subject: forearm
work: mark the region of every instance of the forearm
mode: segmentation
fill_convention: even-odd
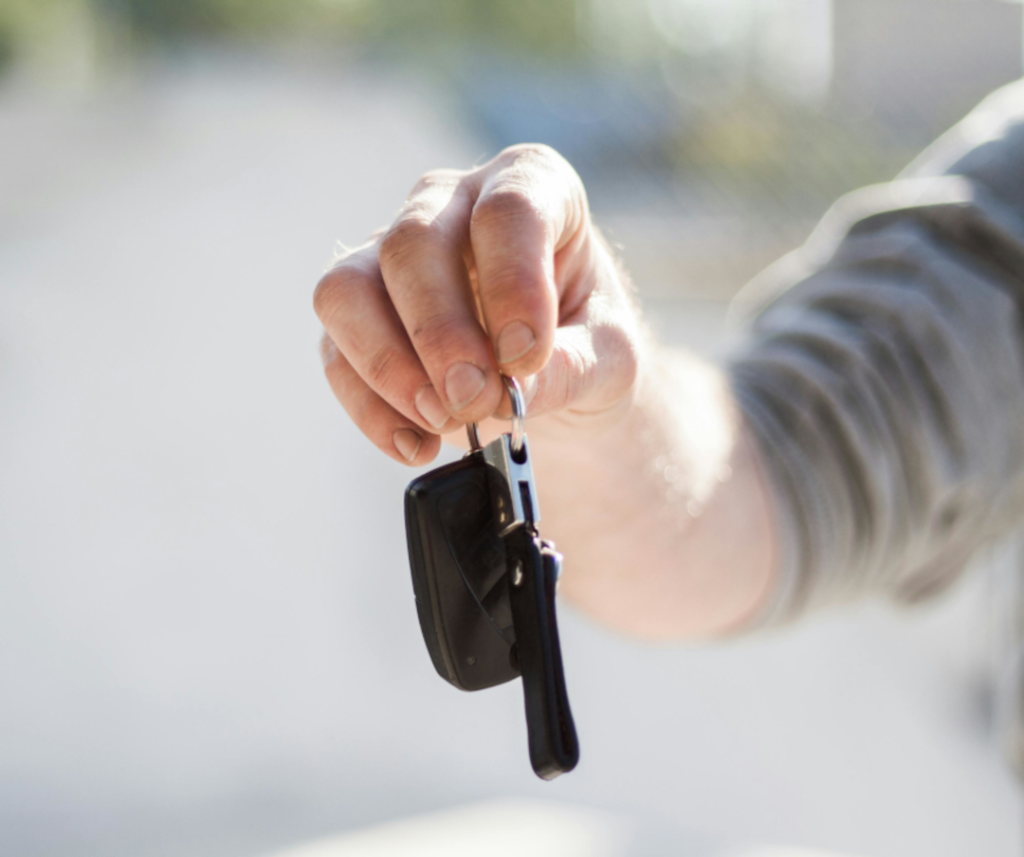
[[[879,593],[910,601],[938,592],[956,578],[977,548],[1018,524],[1024,512],[1024,357],[1020,322],[1024,291],[1024,85],[1019,84],[993,98],[909,171],[917,179],[853,194],[836,206],[803,250],[774,268],[760,280],[762,294],[785,293],[761,315],[727,376],[665,353],[652,359],[629,416],[601,441],[540,447],[551,500],[544,509],[570,556],[565,591],[592,614],[629,630],[662,636],[724,632],[756,617],[762,623],[786,622],[816,608]],[[731,480],[715,482],[724,465],[731,469]]]
[[[754,445],[734,400],[727,376],[718,368],[683,352],[652,349],[640,362],[640,374],[632,397],[615,418],[594,429],[567,428],[550,418],[541,418],[530,433],[545,530],[567,555],[563,594],[591,616],[628,632],[655,638],[697,637],[726,633],[749,623],[772,589],[777,552],[771,500]]]
[[[1024,353],[1021,335],[1021,308],[1024,303],[1024,187],[1019,180],[1024,159],[1024,88],[1019,84],[998,94],[928,152],[902,180],[850,194],[836,205],[802,249],[763,274],[747,293],[772,298],[761,310],[746,345],[731,365],[735,391],[762,448],[786,542],[780,573],[783,580],[766,622],[788,621],[814,609],[876,594],[912,602],[939,592],[956,580],[978,548],[1016,527],[1024,514]]]
[[[583,183],[563,158],[544,146],[515,146],[473,170],[434,170],[417,183],[391,228],[339,258],[318,285],[313,302],[326,330],[325,373],[332,389],[366,436],[395,460],[417,467],[433,461],[443,436],[476,422],[487,437],[507,414],[502,375],[527,383],[531,437],[545,527],[568,556],[564,593],[592,615],[627,631],[661,637],[709,635],[798,616],[809,609],[878,591],[916,599],[952,581],[975,548],[1016,524],[1024,513],[1024,352],[1021,337],[1024,261],[1024,85],[1000,94],[913,170],[919,178],[854,193],[834,207],[802,252],[770,270],[759,282],[778,299],[757,320],[745,349],[725,372],[684,354],[649,348],[627,284],[591,225]]]

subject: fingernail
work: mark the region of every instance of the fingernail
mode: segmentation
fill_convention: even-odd
[[[497,343],[497,354],[498,362],[504,364],[510,363],[520,358],[529,352],[534,346],[536,342],[534,332],[524,323],[517,320],[508,324],[500,333]]]
[[[482,370],[476,366],[468,363],[457,363],[450,367],[446,374],[445,383],[445,390],[451,409],[456,411],[461,410],[471,403],[485,387],[486,379]]]
[[[404,428],[394,431],[393,440],[394,445],[399,452],[407,461],[412,462],[415,458],[421,445],[422,439],[418,433],[410,429]]]
[[[428,384],[420,388],[415,397],[415,405],[421,416],[435,429],[440,429],[446,424],[449,418],[449,414],[432,385]]]

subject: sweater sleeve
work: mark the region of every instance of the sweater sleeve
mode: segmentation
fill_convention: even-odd
[[[776,499],[783,558],[779,585],[762,618],[764,624],[784,622],[815,608],[878,593],[913,602],[943,589],[958,576],[977,548],[1014,527],[1024,514],[1024,351],[1021,306],[1024,296],[1024,82],[998,91],[891,183],[858,191],[837,202],[802,249],[779,261],[744,290],[740,300],[760,306],[744,346],[728,366],[739,405],[760,446]]]

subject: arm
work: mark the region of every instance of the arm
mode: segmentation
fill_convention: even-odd
[[[747,288],[760,308],[747,344],[731,365],[733,388],[762,450],[785,543],[773,600],[760,621],[785,621],[815,608],[876,593],[911,602],[943,590],[958,577],[976,550],[1019,524],[1024,513],[1024,356],[1020,307],[1024,295],[1024,83],[999,91],[929,150],[895,182],[853,193],[836,204],[803,248],[780,262]]]
[[[759,610],[772,587],[777,556],[772,500],[753,439],[736,403],[727,374],[721,368],[681,351],[664,350],[646,342],[640,356],[635,387],[620,415],[605,425],[591,426],[567,413],[539,418],[530,428],[545,528],[568,557],[562,590],[576,605],[604,623],[639,636],[661,639],[718,635],[746,625]]]
[[[746,345],[725,370],[656,346],[646,336],[625,282],[591,224],[580,182],[565,162],[545,148],[517,147],[474,172],[434,174],[420,183],[389,233],[341,259],[317,289],[316,306],[326,328],[326,374],[335,392],[364,432],[390,456],[419,466],[436,456],[439,434],[457,431],[466,421],[505,416],[498,370],[524,379],[530,403],[530,432],[546,529],[570,556],[563,591],[592,615],[623,630],[661,637],[708,635],[793,618],[815,607],[880,592],[908,601],[936,592],[955,578],[978,547],[1017,524],[1024,510],[1024,381],[1020,312],[1024,283],[1024,91],[1019,84],[998,94],[932,149],[898,182],[852,194],[835,206],[804,248],[773,267],[747,290],[763,305]],[[459,400],[468,363],[480,370],[473,400]],[[532,335],[502,340],[511,321],[523,321]]]
[[[721,630],[729,625],[700,625],[718,610],[760,626],[788,621],[815,609],[879,593],[907,603],[927,598],[955,582],[977,549],[1017,527],[1024,518],[1024,167],[1024,81],[997,92],[917,160],[896,182],[852,193],[835,205],[804,247],[768,271],[747,289],[747,301],[760,304],[749,338],[728,366],[725,413],[741,413],[732,455],[745,456],[751,465],[736,467],[734,491],[723,485],[712,499],[707,526],[694,528],[665,555],[679,559],[645,570],[636,590],[651,597],[619,617],[647,615],[648,631],[672,633]],[[690,408],[689,419],[722,413],[713,400]],[[763,585],[750,613],[737,609],[741,592],[751,596]],[[701,573],[714,577],[713,598],[702,599]],[[665,437],[683,432],[688,419],[679,415]],[[736,539],[742,542],[732,558],[724,552]],[[672,382],[659,385],[659,395],[671,396]],[[699,449],[693,438],[676,441]],[[620,603],[635,605],[623,590]],[[700,616],[687,616],[688,603]]]

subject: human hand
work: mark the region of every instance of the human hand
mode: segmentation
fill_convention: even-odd
[[[490,162],[476,169],[427,172],[417,183],[393,224],[354,250],[346,251],[321,279],[314,293],[314,307],[325,329],[322,345],[326,376],[332,390],[361,431],[384,452],[400,462],[421,466],[436,458],[442,434],[454,432],[467,423],[509,417],[509,405],[500,374],[522,380],[531,418],[531,435],[576,433],[608,424],[628,409],[637,381],[643,335],[624,279],[592,224],[583,185],[573,168],[549,147],[523,144],[505,150]]]

